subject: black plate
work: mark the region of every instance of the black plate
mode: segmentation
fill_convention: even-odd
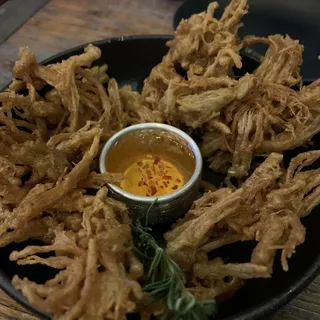
[[[320,222],[320,214],[318,207],[314,213],[303,219],[303,223],[307,228],[307,234],[305,243],[297,248],[297,253],[289,260],[290,271],[286,273],[282,271],[278,262],[276,264],[273,279],[267,279],[249,280],[243,289],[239,291],[231,301],[221,305],[217,319],[224,320],[246,320],[261,319],[278,309],[292,299],[314,279],[320,271],[320,232],[319,228]],[[131,84],[134,89],[141,89],[144,80],[148,75],[152,67],[159,63],[167,50],[165,43],[170,37],[166,36],[141,36],[137,37],[125,37],[100,41],[93,43],[102,50],[102,56],[96,64],[108,63],[109,67],[108,71],[109,75],[117,79],[120,85]],[[21,249],[25,244],[13,244],[0,250],[1,263],[0,268],[0,287],[14,299],[45,319],[49,317],[40,313],[29,304],[18,291],[13,288],[10,281],[13,275],[27,276],[39,283],[49,277],[48,270],[44,267],[20,267],[9,261],[8,256],[13,249]],[[222,249],[218,254],[228,258],[232,261],[244,262],[249,260],[251,249],[255,243],[239,243]],[[84,45],[57,55],[43,62],[44,64],[55,63],[74,55],[82,53]],[[246,71],[251,72],[257,67],[258,61],[244,54],[243,58],[244,68],[236,74],[241,75]],[[204,169],[204,176],[208,181],[217,178],[212,172]],[[320,136],[314,138],[314,148],[320,149]],[[299,151],[306,151],[302,149],[288,152],[286,158],[293,156]]]

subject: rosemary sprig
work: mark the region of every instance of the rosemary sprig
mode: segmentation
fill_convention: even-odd
[[[185,278],[183,272],[180,268],[169,256],[166,250],[160,247],[150,233],[151,228],[141,225],[141,219],[136,219],[131,226],[134,246],[132,251],[140,261],[144,263],[147,273],[143,289],[149,293],[150,303],[158,301],[162,301],[166,303],[166,310],[160,319],[167,319],[169,313],[174,320],[204,320],[211,319],[216,315],[217,311],[216,301],[213,299],[202,301],[198,301],[185,287]],[[145,217],[146,224],[148,220],[148,215],[152,207],[151,205]]]

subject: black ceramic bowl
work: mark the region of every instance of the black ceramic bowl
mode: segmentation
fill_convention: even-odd
[[[276,264],[273,278],[252,280],[247,281],[246,285],[230,301],[220,305],[217,319],[232,320],[245,320],[262,319],[282,306],[292,299],[314,279],[320,271],[320,228],[320,212],[314,212],[302,220],[307,229],[307,234],[305,243],[297,248],[297,252],[290,260],[290,270],[286,273],[282,271],[278,262]],[[148,75],[153,66],[160,62],[163,56],[167,51],[165,44],[170,36],[140,36],[138,37],[126,37],[105,40],[93,43],[102,50],[102,56],[96,64],[108,63],[109,67],[108,73],[118,81],[120,85],[131,84],[136,91],[142,89],[143,81]],[[52,276],[52,272],[44,267],[38,267],[18,266],[14,263],[9,261],[8,256],[12,250],[24,247],[27,243],[13,244],[0,250],[0,287],[14,299],[46,320],[49,316],[40,313],[27,302],[20,293],[13,288],[10,280],[14,274],[25,276],[37,282],[42,282]],[[254,243],[239,243],[225,247],[215,254],[223,256],[234,262],[245,262],[249,260]],[[55,63],[74,55],[82,53],[84,45],[57,55],[43,62],[44,64]],[[235,75],[240,75],[246,72],[252,72],[257,66],[259,62],[248,55],[243,55],[243,70],[237,71]],[[211,171],[205,168],[204,175],[205,180],[213,181],[219,178]],[[287,160],[297,153],[306,149],[288,151],[285,156]],[[320,149],[320,136],[314,138],[313,148]],[[318,207],[313,211],[319,211]]]

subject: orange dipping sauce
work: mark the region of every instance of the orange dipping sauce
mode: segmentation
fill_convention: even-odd
[[[183,186],[185,182],[185,179],[183,174],[173,163],[158,156],[147,155],[135,161],[125,170],[123,179],[120,184],[120,187],[124,190],[133,194],[141,196],[162,196],[168,194],[177,190]]]
[[[115,145],[111,147],[106,157],[106,169],[110,172],[123,174],[123,179],[120,183],[120,188],[130,193],[138,196],[149,197],[163,196],[176,191],[185,185],[193,174],[195,166],[195,158],[187,143],[176,137],[176,135],[160,130],[150,130],[146,129],[138,132],[132,132],[120,138]]]

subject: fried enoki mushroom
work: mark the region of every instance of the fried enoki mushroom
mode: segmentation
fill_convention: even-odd
[[[16,62],[13,72],[14,82],[6,91],[0,94],[1,111],[0,116],[0,123],[5,124],[13,139],[20,143],[29,140],[57,140],[61,142],[75,133],[90,121],[100,121],[103,132],[102,139],[106,140],[115,132],[131,123],[144,122],[148,119],[152,121],[156,120],[151,111],[146,109],[140,110],[139,94],[123,89],[121,93],[115,80],[108,77],[106,65],[100,67],[91,65],[101,57],[100,49],[90,44],[81,55],[71,57],[63,62],[45,66],[37,64],[35,57],[28,48],[19,49],[20,60]],[[27,90],[28,94],[24,95],[22,90]],[[20,131],[17,127],[29,129]],[[13,115],[17,115],[20,119]]]
[[[297,146],[306,143],[310,136],[303,138],[304,132],[317,117],[317,110],[301,98],[301,92],[293,90],[292,86],[297,85],[301,79],[299,69],[302,59],[303,48],[298,41],[292,39],[288,36],[275,35],[267,38],[248,38],[244,40],[244,46],[259,42],[268,44],[269,48],[261,64],[253,74],[255,85],[254,90],[249,91],[240,99],[232,101],[227,107],[221,110],[220,117],[221,127],[230,129],[220,130],[217,126],[207,125],[202,149],[205,156],[210,158],[216,168],[220,158],[219,151],[230,152],[232,156],[230,160],[228,172],[229,177],[243,178],[247,176],[251,165],[252,158],[257,154],[283,151]],[[284,148],[280,148],[280,140],[283,144]],[[220,136],[219,142],[216,137]]]
[[[131,220],[125,205],[108,197],[107,183],[119,183],[123,175],[108,173],[97,173],[96,161],[102,142],[128,124],[146,121],[146,114],[140,112],[138,103],[132,105],[128,102],[137,98],[136,94],[129,89],[121,93],[115,80],[108,77],[105,66],[91,66],[100,56],[100,49],[89,44],[83,54],[53,65],[42,66],[37,63],[33,54],[26,48],[20,49],[20,59],[13,69],[14,81],[5,92],[0,93],[0,150],[0,246],[32,239],[41,241],[44,245],[28,246],[18,252],[11,252],[10,259],[20,265],[30,265],[41,264],[56,270],[56,275],[42,284],[35,283],[26,278],[22,279],[16,275],[13,279],[14,286],[21,290],[28,300],[40,310],[52,314],[54,319],[126,319],[126,314],[134,312],[145,298],[138,280],[143,274],[143,266],[123,243],[132,244],[130,225]],[[44,258],[43,253],[50,254]]]
[[[196,201],[185,217],[174,225],[172,230],[165,235],[169,254],[186,270],[193,270],[194,277],[200,281],[202,287],[211,288],[213,279],[224,277],[244,279],[259,277],[266,278],[271,276],[276,252],[281,249],[281,263],[284,270],[288,270],[288,260],[295,252],[295,248],[304,242],[306,231],[299,218],[309,214],[313,208],[320,204],[319,188],[320,178],[320,173],[319,169],[304,170],[320,158],[320,151],[310,151],[299,155],[292,159],[287,170],[283,169],[281,165],[283,156],[274,152],[262,163],[236,192],[229,189],[220,189],[214,192],[207,192],[203,197]],[[220,259],[208,261],[207,253],[225,245],[240,241],[252,241],[253,239],[258,242],[251,255],[251,260],[246,263],[236,264],[230,263],[226,264]],[[231,208],[222,205],[227,203],[231,204]]]
[[[21,290],[30,301],[40,309],[54,314],[56,319],[72,319],[92,317],[96,319],[125,319],[126,313],[134,311],[136,303],[142,298],[141,288],[136,280],[143,274],[143,267],[130,251],[123,246],[124,242],[131,242],[131,232],[125,206],[114,201],[110,202],[106,196],[107,190],[103,188],[97,192],[96,196],[91,196],[92,200],[91,204],[83,207],[81,228],[75,232],[71,230],[65,230],[64,223],[58,225],[55,229],[54,239],[50,245],[29,247],[19,252],[13,252],[10,257],[20,265],[43,264],[61,271],[54,278],[49,280],[44,284],[36,284],[26,279],[21,279],[16,276],[13,280],[14,285]],[[43,258],[37,254],[46,252],[57,253],[48,258]]]
[[[167,43],[169,51],[160,64],[154,67],[144,85],[142,94],[143,105],[160,114],[163,121],[179,126],[194,129],[201,128],[200,134],[203,141],[201,149],[204,157],[210,161],[212,169],[219,172],[228,173],[228,178],[244,179],[248,176],[253,158],[262,153],[281,152],[307,143],[313,135],[319,132],[319,106],[316,102],[319,94],[319,82],[300,88],[301,77],[299,72],[302,61],[303,45],[287,36],[273,35],[265,38],[249,36],[242,40],[238,39],[237,32],[241,24],[240,20],[247,11],[247,1],[233,0],[227,7],[219,21],[213,15],[218,3],[211,3],[206,11],[181,22],[175,33],[175,38]],[[233,78],[233,69],[242,67],[240,49],[261,42],[269,47],[260,65],[254,72],[239,78]]]
[[[240,20],[247,11],[247,0],[232,0],[219,21],[213,17],[214,12],[219,5],[215,2],[209,5],[207,12],[201,13],[181,22],[175,32],[175,39],[167,43],[169,51],[160,64],[155,67],[145,82],[142,94],[145,106],[161,114],[163,120],[175,125],[184,124],[196,128],[211,120],[219,115],[219,110],[238,96],[232,88],[238,83],[230,77],[230,69],[235,65],[240,69],[242,65],[239,53],[242,45],[237,36],[237,31],[240,26]]]

